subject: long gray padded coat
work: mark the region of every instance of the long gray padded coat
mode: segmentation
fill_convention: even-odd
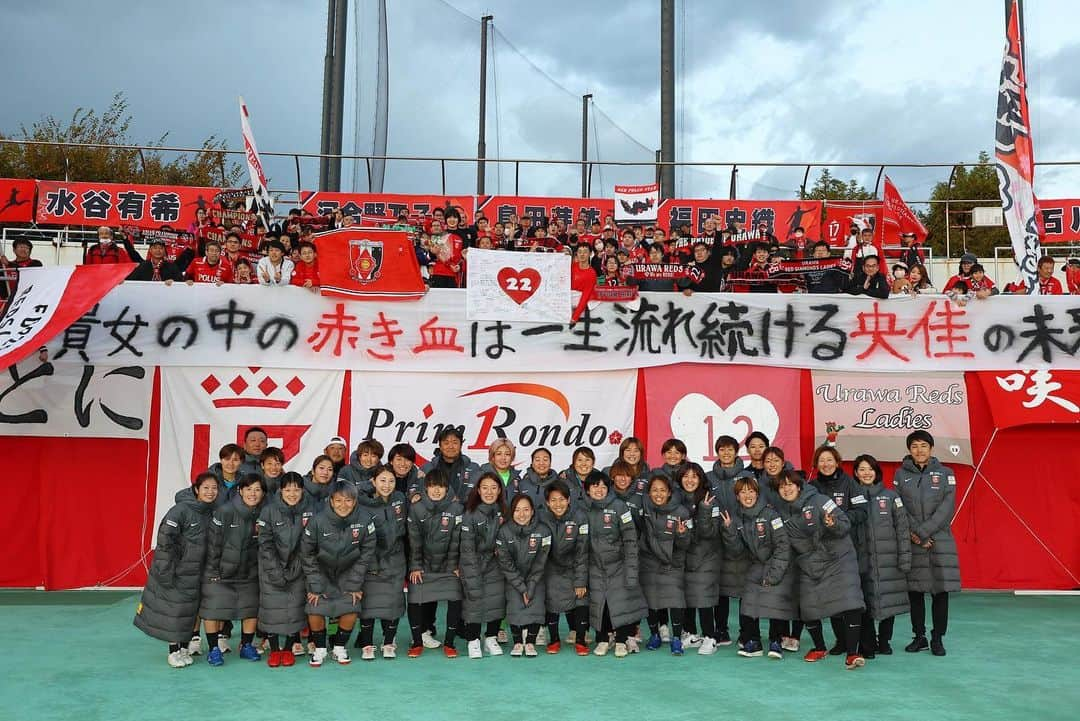
[[[646,494],[639,526],[639,580],[649,608],[653,609],[686,608],[684,588],[684,566],[686,550],[690,546],[692,526],[689,511],[672,496],[665,505],[657,506]],[[680,530],[680,521],[685,527]]]
[[[740,505],[732,519],[731,525],[722,529],[725,552],[735,557],[744,556],[750,560],[741,594],[740,613],[755,618],[785,620],[798,618],[798,606],[794,585],[795,572],[792,568],[790,545],[783,521],[777,512],[767,504],[761,495],[751,509]]]
[[[304,530],[311,517],[319,510],[320,504],[305,492],[296,505],[290,506],[283,500],[279,492],[264,505],[257,522],[259,554],[259,629],[268,633],[288,635],[299,632],[305,625],[306,584],[300,559],[300,545]]]
[[[612,626],[616,628],[629,624],[637,624],[647,614],[647,605],[639,584],[638,540],[633,513],[625,502],[616,496],[610,487],[607,496],[600,500],[589,498],[585,507],[589,528],[589,561],[588,592],[591,626],[596,629],[601,629],[605,604],[608,609]]]
[[[580,506],[571,505],[559,519],[546,507],[539,510],[540,520],[552,530],[552,544],[545,569],[545,603],[547,612],[562,614],[588,604],[588,598],[577,599],[574,588],[587,588],[588,576],[589,525],[587,516]]]
[[[186,643],[193,635],[194,624],[199,610],[201,581],[206,552],[206,538],[213,508],[212,504],[200,502],[191,494],[168,511],[159,525],[154,556],[133,624],[149,636],[170,643]]]
[[[711,493],[715,496],[719,508],[734,518],[740,506],[733,490],[735,479],[746,476],[751,477],[740,458],[736,458],[734,468],[723,468],[718,460],[707,475]],[[745,586],[746,573],[750,565],[750,558],[747,554],[733,553],[726,544],[721,543],[721,555],[719,567],[719,583],[720,595],[730,598],[739,598]],[[721,522],[719,528],[722,537],[723,524]]]
[[[852,534],[859,560],[859,567],[865,603],[872,618],[878,621],[909,612],[907,575],[911,568],[912,545],[910,541],[909,521],[903,502],[894,490],[885,488],[881,482],[859,486],[868,499],[868,516],[864,524],[853,528]]]
[[[396,620],[405,613],[405,595],[403,591],[407,567],[406,552],[407,516],[408,506],[404,493],[394,490],[386,501],[376,496],[361,495],[358,501],[372,516],[376,534],[376,551],[373,561],[367,568],[360,614],[361,619]]]
[[[720,591],[720,571],[722,555],[720,532],[722,525],[720,514],[721,509],[716,498],[710,496],[709,503],[701,502],[694,503],[692,498],[688,499],[693,525],[690,531],[690,542],[685,552],[684,573],[684,588],[687,608],[709,608],[716,604]]]
[[[207,541],[207,555],[203,576],[200,617],[210,620],[226,620],[256,618],[258,614],[259,598],[258,528],[256,524],[264,502],[255,507],[247,507],[238,492],[227,504],[213,511]]]
[[[409,572],[422,571],[422,583],[413,583],[410,579],[408,587],[408,602],[414,604],[436,601],[453,601],[462,599],[462,581],[455,572],[459,566],[460,525],[463,517],[463,505],[452,497],[450,490],[440,501],[433,501],[427,494],[427,489],[422,487],[420,491],[421,498],[410,506],[407,527],[409,546]]]
[[[473,510],[464,513],[460,528],[459,563],[464,594],[462,612],[462,620],[466,623],[481,623],[504,619],[506,611],[504,576],[495,554],[496,542],[501,519],[499,506],[481,503]]]
[[[907,513],[911,532],[915,534],[925,543],[927,539],[934,539],[930,550],[911,544],[911,569],[908,575],[908,591],[931,593],[960,591],[961,586],[959,564],[955,541],[951,529],[951,521],[955,508],[956,477],[951,468],[942,465],[935,457],[931,457],[925,468],[919,469],[910,456],[906,456],[901,466],[894,475],[894,486],[900,497]]]
[[[546,616],[546,588],[544,577],[552,541],[551,529],[534,514],[528,525],[520,525],[512,520],[502,525],[498,532],[496,542],[496,556],[505,580],[506,616],[508,623],[518,626],[544,623]],[[530,600],[526,605],[523,593]]]
[[[333,617],[359,612],[361,604],[353,602],[350,593],[363,593],[367,569],[374,561],[377,540],[374,521],[369,512],[358,503],[347,516],[339,516],[330,505],[324,507],[307,523],[301,543],[301,560],[308,592],[319,596],[315,606],[308,602],[305,607],[306,614]]]

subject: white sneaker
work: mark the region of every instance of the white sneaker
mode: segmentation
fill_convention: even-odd
[[[468,641],[467,648],[468,646],[468,657],[474,659],[483,658],[481,642],[479,639]]]
[[[503,651],[499,645],[496,637],[487,637],[484,641],[484,646],[485,648],[491,656],[499,656],[503,655]]]
[[[315,643],[312,641],[307,641],[307,653],[310,655],[315,653],[316,649]]]
[[[232,650],[229,644],[229,639],[223,636],[219,636],[217,645],[220,650],[224,653],[230,653]]]
[[[297,642],[297,643],[292,644],[291,651],[294,657],[304,656],[307,652],[307,651],[302,643]]]
[[[567,637],[567,644],[576,644],[576,630],[571,630]],[[542,628],[540,633],[544,633],[544,629]]]
[[[661,624],[659,627],[659,631],[660,637],[662,643],[669,643],[671,639],[670,635],[670,631],[669,627],[665,624]]]
[[[602,642],[598,642],[593,651],[594,655],[599,656],[604,656],[608,653],[609,647],[609,643],[605,641],[600,641]]]
[[[202,640],[200,635],[196,635],[191,638],[186,649],[190,655],[199,655],[202,651]]]
[[[521,657],[523,654],[524,646],[520,643],[515,643],[512,648],[510,652],[510,657]]]
[[[640,652],[640,648],[637,638],[631,637],[627,639],[626,645],[629,653],[634,654]]]
[[[615,658],[623,658],[627,656],[629,652],[626,643],[616,643],[614,653]]]
[[[390,660],[396,658],[396,644],[384,644],[382,647],[382,655],[383,659]]]
[[[367,646],[363,646],[362,653],[361,659],[365,661],[372,661],[376,659],[375,652],[375,647],[371,645]]]
[[[316,667],[322,666],[328,654],[327,648],[320,648],[316,647],[312,653],[309,660],[309,666]]]
[[[335,662],[342,665],[348,665],[351,661],[347,649],[343,646],[334,646],[332,650],[332,655]]]
[[[422,644],[424,648],[431,649],[438,648],[443,644],[437,639],[436,639],[430,631],[424,631],[422,634]]]
[[[534,644],[525,644],[524,649],[524,655],[527,657],[537,657],[537,652],[536,648]]]
[[[505,629],[500,628],[497,634],[497,639],[499,644],[507,643],[509,639],[507,632]]]
[[[682,643],[685,648],[699,648],[702,644],[703,640],[701,636],[691,634],[685,631],[681,636]]]
[[[542,625],[539,630],[536,638],[535,645],[540,645],[547,646],[547,640],[546,627]]]
[[[800,646],[799,639],[792,637],[782,637],[781,646],[784,651],[794,652],[798,652]]]
[[[705,637],[701,642],[698,648],[698,655],[713,655],[716,651],[716,644],[715,640],[709,637]]]
[[[180,652],[184,660],[185,665],[191,665],[195,662],[193,658],[186,648],[181,647]]]
[[[185,660],[184,656],[180,650],[168,653],[167,660],[169,666],[175,668],[182,668],[189,665]]]

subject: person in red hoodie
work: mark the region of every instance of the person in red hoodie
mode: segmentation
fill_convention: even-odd
[[[194,260],[188,267],[186,271],[186,283],[190,285],[197,283],[213,283],[217,285],[233,282],[233,268],[231,263],[226,259],[222,257],[220,244],[216,241],[210,240],[205,243],[205,256]]]
[[[307,288],[314,292],[318,292],[320,281],[315,245],[306,241],[300,241],[299,246],[300,260],[296,265],[290,283],[294,285]]]
[[[431,230],[430,247],[436,258],[430,269],[429,284],[431,288],[460,288],[459,278],[463,265],[463,240],[458,234],[444,233],[440,221],[433,219],[431,223]]]
[[[112,264],[132,262],[131,258],[126,250],[115,243],[112,229],[107,226],[99,226],[98,231],[99,242],[91,246],[84,252],[83,264],[89,265],[104,264]]]

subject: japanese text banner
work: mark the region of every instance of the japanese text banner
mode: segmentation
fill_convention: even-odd
[[[987,399],[995,425],[1000,428],[1051,423],[1080,423],[1080,372],[1050,369],[1029,370],[1005,372],[981,372],[977,374]]]
[[[1021,366],[1080,370],[1080,300],[1074,296],[997,296],[961,307],[942,296],[881,300],[841,295],[704,294],[643,293],[633,304],[602,303],[587,311],[573,326],[566,323],[527,324],[503,321],[468,321],[464,291],[432,288],[421,301],[406,303],[354,302],[323,298],[297,287],[177,285],[125,282],[104,297],[94,312],[48,343],[53,354],[65,347],[83,350],[89,363],[123,365],[137,358],[143,365],[216,367],[221,365],[431,372],[523,372],[609,370],[695,362],[886,372],[1014,369]],[[57,362],[78,362],[72,352]]]
[[[43,224],[133,226],[143,228],[159,228],[163,225],[169,225],[176,229],[187,230],[195,221],[198,208],[209,209],[219,188],[54,181],[38,181],[37,222]]]
[[[716,215],[716,230],[723,231],[737,222],[745,224],[746,231],[755,231],[761,222],[766,223],[768,232],[784,243],[793,238],[796,228],[803,227],[806,239],[817,240],[821,238],[822,201],[814,200],[793,201],[773,200],[726,200],[670,199],[661,203],[658,218],[658,224],[669,230],[673,226],[690,225],[692,237],[703,233],[705,221]]]
[[[607,216],[612,216],[614,212],[614,201],[610,198],[507,196],[479,196],[477,210],[482,211],[491,222],[508,222],[513,215],[530,218],[534,224],[547,223],[554,220],[561,220],[571,227],[579,219],[585,220],[587,232],[595,221],[602,223]]]
[[[445,208],[447,204],[464,213],[463,221],[471,222],[475,200],[473,196],[456,196],[403,194],[303,191],[301,204],[304,212],[310,215],[326,215],[340,209],[347,216],[362,217],[366,220],[393,222],[403,213],[412,220],[427,217],[437,208]]]

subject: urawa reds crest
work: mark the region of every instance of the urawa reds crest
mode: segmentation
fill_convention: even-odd
[[[379,277],[384,257],[383,242],[369,239],[349,240],[349,274],[351,278],[363,284],[374,281]]]

